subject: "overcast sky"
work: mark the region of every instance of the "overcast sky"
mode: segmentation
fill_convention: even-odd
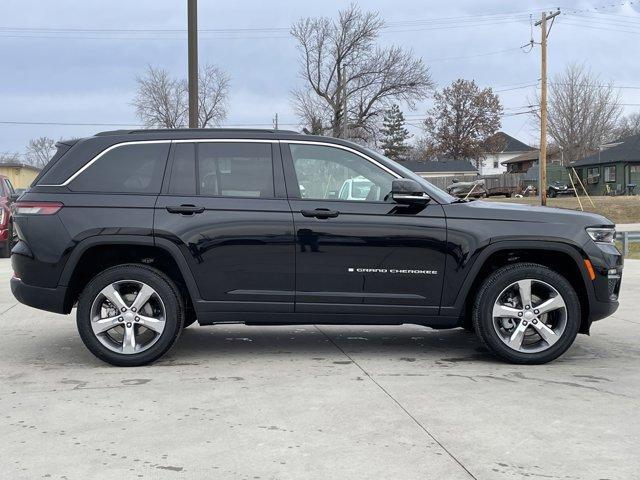
[[[119,126],[45,125],[9,124],[4,122],[138,124],[131,102],[136,90],[135,78],[148,64],[165,68],[176,75],[186,76],[187,62],[186,25],[186,0],[132,0],[87,1],[3,0],[0,4],[0,151],[23,151],[29,139],[43,135],[56,138],[84,136]],[[606,82],[614,80],[619,90],[627,112],[640,109],[640,64],[637,60],[640,37],[640,2],[590,1],[468,1],[371,0],[358,2],[360,8],[379,11],[388,26],[378,39],[381,45],[400,45],[424,60],[439,88],[458,78],[474,79],[481,86],[492,86],[499,94],[505,109],[502,130],[526,142],[536,142],[537,131],[528,115],[521,115],[534,93],[539,76],[540,60],[539,46],[527,54],[518,47],[530,41],[529,13],[538,19],[542,9],[562,9],[549,37],[549,74],[554,75],[571,62],[585,63]],[[347,2],[334,0],[316,2],[295,0],[239,1],[199,0],[200,62],[215,63],[231,76],[230,110],[225,125],[269,126],[276,111],[282,125],[295,129],[296,119],[290,104],[290,91],[302,82],[298,75],[298,51],[287,30],[294,21],[305,16],[334,16]],[[413,112],[405,111],[410,123],[417,125],[428,107],[426,101]]]

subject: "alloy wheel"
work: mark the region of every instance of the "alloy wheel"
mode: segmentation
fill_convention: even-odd
[[[166,321],[166,311],[163,301],[155,290],[145,283],[135,280],[121,280],[108,285],[99,292],[92,304],[90,313],[92,330],[97,339],[108,349],[115,352],[129,355],[139,353],[148,349],[158,341],[165,327]]]
[[[561,294],[551,285],[540,280],[532,279],[524,279],[515,282],[506,287],[498,296],[494,304],[492,315],[494,329],[503,343],[513,350],[524,353],[535,353],[545,351],[555,344],[561,337],[567,325],[567,307]]]

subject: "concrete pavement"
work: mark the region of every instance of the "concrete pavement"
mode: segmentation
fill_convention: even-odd
[[[76,332],[74,318],[41,312],[15,303],[4,280],[0,285],[0,317],[3,327],[0,341],[0,479],[60,478],[71,479],[277,479],[473,479],[640,479],[640,297],[640,261],[626,261],[620,310],[613,317],[594,324],[591,337],[580,335],[571,349],[556,362],[542,366],[512,366],[495,361],[472,335],[461,330],[437,331],[415,326],[383,327],[301,326],[281,327],[251,327],[232,325],[187,328],[178,344],[163,360],[149,367],[127,369],[108,366],[95,359],[83,346]],[[0,278],[10,278],[9,261],[0,259]]]

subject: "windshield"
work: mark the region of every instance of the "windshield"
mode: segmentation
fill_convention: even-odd
[[[396,162],[366,147],[361,147],[372,157],[377,160],[385,162],[390,162],[394,164],[394,169],[398,171],[403,177],[412,179],[424,186],[428,194],[432,196],[436,196],[438,201],[442,203],[455,203],[458,199],[445,191],[437,187],[422,177],[416,174],[407,168],[403,166],[401,162]],[[431,195],[433,191],[436,195]]]

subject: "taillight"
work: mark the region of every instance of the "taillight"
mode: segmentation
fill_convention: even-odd
[[[13,204],[13,213],[19,215],[23,214],[28,215],[51,215],[57,213],[64,205],[60,202],[17,202]]]

